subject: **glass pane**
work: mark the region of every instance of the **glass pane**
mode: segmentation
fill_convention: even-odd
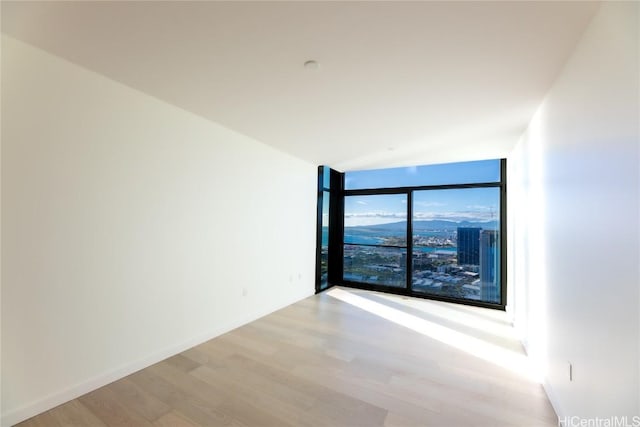
[[[354,244],[384,245],[406,247],[406,228],[407,194],[390,195],[345,196],[344,213],[344,242]]]
[[[407,260],[406,256],[407,208],[407,194],[387,195],[345,196],[344,259],[344,279],[349,281],[398,287],[406,287],[406,272]]]
[[[322,215],[322,246],[328,246],[329,222],[329,213],[330,193],[326,191],[323,192]]]
[[[329,213],[330,193],[326,191],[323,192],[322,209],[322,229],[321,252],[321,276],[320,289],[322,290],[328,288],[328,262],[329,228]]]
[[[500,194],[499,188],[476,188],[472,189],[439,190],[417,191],[413,193],[413,268],[412,287],[415,292],[496,303],[500,303],[500,241],[499,230]]]
[[[330,189],[330,171],[331,169],[327,166],[323,166],[323,188],[328,189]]]
[[[402,248],[397,248],[355,245],[344,245],[344,280],[363,283],[406,288],[406,249]]]
[[[345,189],[367,189],[438,185],[500,182],[500,159],[476,161],[395,168],[345,172]]]

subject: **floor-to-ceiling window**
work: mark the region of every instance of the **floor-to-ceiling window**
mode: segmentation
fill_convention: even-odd
[[[317,243],[316,266],[316,292],[322,291],[328,287],[328,263],[329,247],[330,199],[330,168],[321,165],[318,169],[318,189],[317,216],[318,220],[317,225]]]
[[[344,175],[326,166],[318,166],[317,214],[317,240],[316,263],[316,293],[328,288],[331,282],[337,283],[341,269],[341,251],[339,247],[342,236],[342,210],[343,197],[342,192]]]
[[[326,246],[331,259],[331,252],[340,252],[333,259],[331,284],[336,284],[494,307],[504,307],[505,297],[504,239],[506,185],[504,176],[505,160],[485,160],[481,161],[374,170],[348,171],[341,175],[339,189],[335,189],[336,198],[331,200],[340,208],[334,210],[336,226],[328,225],[334,232],[334,245]]]

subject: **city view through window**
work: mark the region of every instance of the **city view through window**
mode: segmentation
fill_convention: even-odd
[[[500,207],[501,200],[499,160],[419,167],[350,172],[345,173],[343,277],[344,281],[406,289],[408,273],[411,290],[416,293],[492,303],[501,303],[500,256]],[[380,194],[371,184],[387,189],[384,193],[394,192],[388,188],[398,187],[397,194]],[[461,184],[460,188],[440,188],[451,184]],[[358,190],[358,186],[369,190]]]

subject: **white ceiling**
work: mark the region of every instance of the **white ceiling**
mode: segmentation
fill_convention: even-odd
[[[506,156],[522,132],[571,52],[599,4],[591,2],[183,2],[2,2],[2,31],[94,71],[315,164],[328,164],[341,169],[390,166]],[[306,70],[302,64],[312,58],[321,64],[319,70]]]

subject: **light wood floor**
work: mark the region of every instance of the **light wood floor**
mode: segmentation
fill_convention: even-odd
[[[540,385],[505,367],[505,354],[521,358],[523,354],[501,312],[355,290],[334,288],[328,292],[313,296],[26,421],[19,426],[255,426],[333,426],[557,426],[556,416]],[[464,348],[467,343],[475,344],[469,349]]]

